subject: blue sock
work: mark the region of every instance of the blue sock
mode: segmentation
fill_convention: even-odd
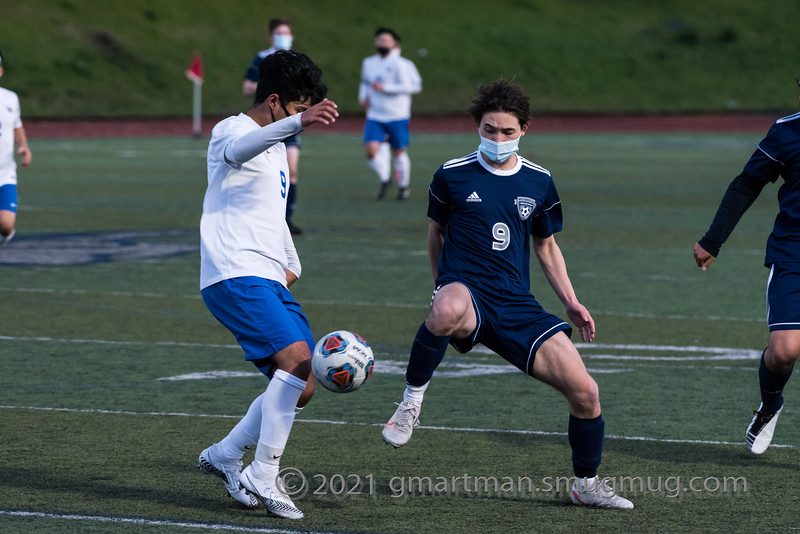
[[[594,478],[597,474],[597,469],[601,463],[604,434],[604,421],[601,415],[595,418],[589,419],[576,418],[570,413],[568,431],[568,437],[572,452],[573,470],[576,477],[581,478]]]
[[[296,199],[296,194],[297,184],[290,184],[290,186],[287,194],[287,198],[285,219],[290,220],[293,214],[295,209]]]
[[[759,370],[759,379],[762,403],[762,411],[769,413],[773,413],[780,409],[783,403],[782,392],[792,373],[793,368],[783,375],[777,374],[769,370],[766,365],[764,359],[764,355],[762,354]]]
[[[441,362],[443,358],[449,342],[450,336],[436,336],[429,331],[424,322],[419,329],[412,346],[408,365],[406,373],[406,380],[409,385],[414,386],[421,386],[429,382],[435,370]]]

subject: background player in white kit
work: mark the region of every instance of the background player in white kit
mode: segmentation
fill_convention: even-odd
[[[245,357],[271,380],[265,392],[255,399],[244,417],[225,438],[200,453],[199,466],[204,472],[217,475],[223,480],[230,495],[245,506],[254,507],[259,499],[271,514],[294,519],[304,516],[279,488],[277,478],[280,460],[298,407],[304,406],[313,394],[313,381],[309,381],[311,354],[315,343],[305,316],[287,288],[300,276],[301,268],[284,215],[288,185],[288,165],[282,140],[313,124],[331,124],[337,116],[336,104],[324,98],[327,91],[321,80],[321,72],[306,55],[292,51],[277,51],[260,64],[255,102],[248,112],[220,121],[213,130],[208,152],[208,188],[205,196],[201,221],[201,290],[204,301],[216,318],[233,333],[245,352]],[[245,449],[256,447],[254,462],[241,471]]]
[[[18,147],[15,153],[21,155],[21,163],[24,167],[31,162],[32,156],[22,122],[18,96],[13,92],[0,87],[0,247],[8,242],[14,237],[17,208],[17,180],[15,154],[14,146]],[[0,53],[0,78],[4,74],[2,57]]]
[[[410,179],[410,159],[406,150],[410,140],[409,127],[411,112],[411,95],[421,92],[421,78],[413,62],[400,56],[400,38],[392,29],[380,28],[375,33],[375,46],[378,53],[363,60],[359,90],[359,103],[367,112],[363,139],[369,164],[379,177],[380,183],[378,200],[383,198],[390,184],[392,159],[399,187],[398,200],[408,199]]]

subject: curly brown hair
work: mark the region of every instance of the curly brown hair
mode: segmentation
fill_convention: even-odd
[[[501,79],[487,85],[480,86],[468,112],[473,118],[476,124],[480,124],[483,117],[487,112],[506,112],[514,114],[523,128],[531,121],[530,100],[526,92],[520,85],[512,83],[505,79]]]

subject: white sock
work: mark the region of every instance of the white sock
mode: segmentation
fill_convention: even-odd
[[[369,165],[376,173],[381,183],[385,183],[390,180],[391,172],[391,153],[388,143],[381,143],[374,157],[369,160]]]
[[[413,386],[407,384],[406,388],[404,392],[403,400],[406,402],[412,402],[416,404],[421,404],[423,400],[424,393],[430,383],[430,381],[422,386]]]
[[[262,405],[261,428],[255,455],[256,460],[269,464],[278,465],[288,439],[295,416],[295,409],[300,397],[308,382],[279,369],[274,374],[263,396]]]
[[[409,187],[410,181],[410,168],[411,166],[410,159],[406,151],[394,158],[394,164],[396,177],[399,187],[404,188]]]
[[[260,432],[262,419],[262,402],[264,395],[262,392],[251,404],[246,414],[229,433],[229,434],[215,445],[214,454],[225,459],[241,459],[247,448],[251,448],[257,444]]]

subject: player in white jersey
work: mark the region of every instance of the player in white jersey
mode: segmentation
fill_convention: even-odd
[[[392,29],[380,28],[375,33],[375,46],[378,53],[363,60],[359,90],[359,103],[366,111],[366,121],[363,139],[369,164],[379,177],[380,183],[378,200],[383,198],[390,184],[392,159],[399,188],[398,200],[408,199],[410,180],[410,159],[406,150],[410,140],[409,127],[411,112],[411,95],[421,92],[421,78],[413,62],[400,56],[400,38]]]
[[[0,87],[0,246],[9,242],[15,234],[15,229],[17,206],[17,166],[15,158],[15,152],[21,156],[21,165],[26,166],[31,162],[32,156],[28,146],[26,134],[22,123],[19,100],[16,93]],[[2,55],[0,55],[0,78],[4,72],[3,68]]]
[[[246,358],[271,380],[264,393],[254,400],[243,418],[224,439],[201,452],[198,467],[223,479],[229,494],[246,507],[256,507],[259,499],[273,515],[295,519],[304,517],[281,488],[277,478],[280,460],[297,411],[313,396],[313,380],[309,380],[314,342],[307,319],[287,289],[301,274],[301,268],[284,215],[289,181],[285,145],[280,141],[314,124],[331,124],[337,116],[336,104],[324,98],[327,91],[321,80],[321,72],[306,55],[291,51],[279,51],[267,57],[259,66],[259,80],[254,104],[247,113],[225,119],[214,127],[208,151],[208,184],[201,220],[201,294],[211,313],[232,332],[244,350]],[[255,460],[242,471],[242,458],[246,450],[255,447]]]

